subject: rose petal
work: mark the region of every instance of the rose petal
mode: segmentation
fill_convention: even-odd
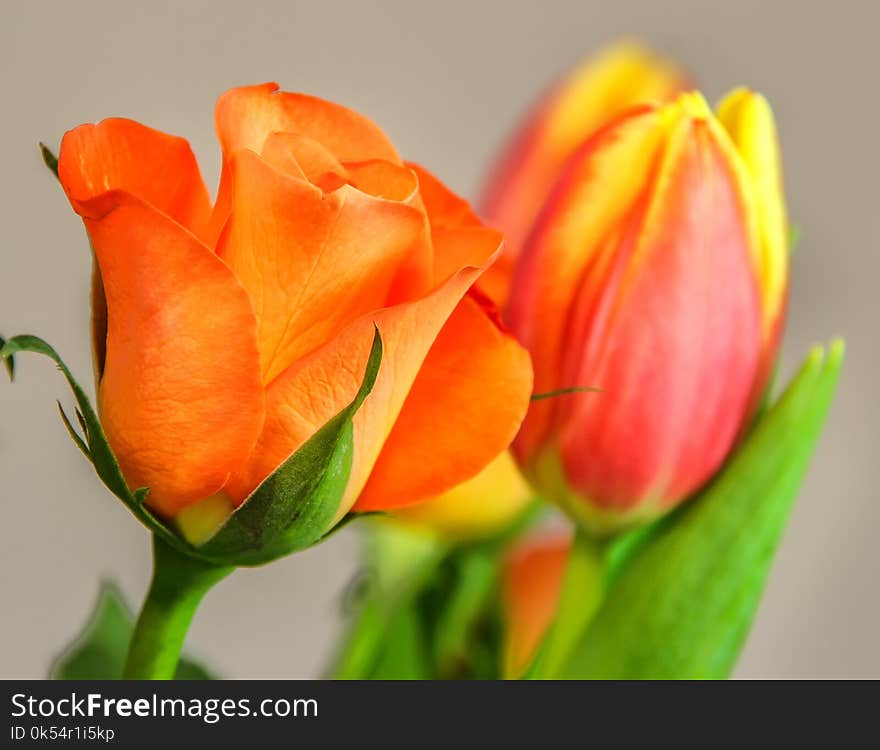
[[[106,366],[99,391],[101,421],[128,483],[134,488],[149,487],[148,504],[169,517],[182,508],[218,491],[246,458],[258,436],[264,417],[263,392],[259,375],[255,320],[248,296],[225,265],[190,233],[150,205],[124,192],[114,191],[79,204],[101,269],[108,310]]]
[[[380,329],[384,346],[384,353],[375,386],[354,419],[354,459],[345,495],[337,514],[337,519],[350,509],[363,488],[432,344],[461,298],[480,273],[480,268],[467,268],[460,271],[423,299],[370,313],[353,323],[323,347],[297,362],[272,382],[267,391],[267,418],[265,428],[245,468],[229,485],[233,501],[240,502],[274,469],[352,400],[360,385],[373,337],[374,323]]]
[[[279,91],[279,84],[267,83],[261,85],[232,88],[219,97],[215,111],[215,124],[224,159],[217,199],[211,223],[214,238],[218,238],[229,216],[231,205],[231,190],[229,162],[233,154],[242,149],[261,153],[268,138],[274,133],[292,133],[318,142],[341,162],[354,162],[378,159],[400,164],[401,160],[392,143],[377,125],[361,114],[337,104],[304,94]]]
[[[384,306],[400,263],[422,237],[423,218],[419,211],[400,203],[373,198],[347,185],[327,195],[310,183],[279,173],[251,151],[240,151],[233,160],[234,208],[232,218],[218,245],[218,251],[253,299],[258,321],[258,337],[264,382],[268,383],[299,358],[316,349],[360,315]]]
[[[426,358],[355,508],[362,511],[406,506],[439,494],[476,474],[510,444],[525,414],[531,393],[532,373],[529,355],[510,335],[500,329],[476,298],[471,294],[462,300],[442,329]]]
[[[82,125],[66,133],[62,141],[58,166],[59,178],[74,208],[97,195],[113,190],[122,190],[151,205],[198,236],[204,237],[211,212],[210,199],[191,148],[186,140],[154,130],[131,120],[112,117],[97,124]]]

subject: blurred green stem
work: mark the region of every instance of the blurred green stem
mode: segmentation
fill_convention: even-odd
[[[208,590],[234,570],[232,566],[220,566],[190,557],[174,549],[155,535],[153,541],[154,570],[151,583],[133,633],[123,674],[123,679],[173,679],[187,632],[198,605]]]
[[[364,557],[369,574],[365,594],[331,671],[332,679],[366,679],[371,675],[378,661],[392,622],[401,610],[406,608],[424,585],[446,553],[447,547],[431,535],[414,531],[399,523],[381,518],[365,525]]]

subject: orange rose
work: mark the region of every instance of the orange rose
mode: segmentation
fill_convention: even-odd
[[[498,253],[501,235],[482,226],[467,204],[419,166],[403,162],[386,136],[370,120],[341,106],[266,84],[229,90],[218,101],[215,121],[224,159],[218,197],[213,207],[188,142],[122,118],[81,126],[64,135],[58,166],[59,177],[74,209],[84,220],[98,262],[92,311],[100,419],[129,486],[150,488],[147,504],[168,519],[197,506],[230,509],[244,502],[259,483],[355,398],[364,372],[376,324],[384,342],[384,354],[374,388],[355,417],[351,472],[335,518],[349,511],[398,507],[433,496],[476,474],[511,441],[527,409],[532,373],[527,353],[500,327],[490,304],[469,289]]]

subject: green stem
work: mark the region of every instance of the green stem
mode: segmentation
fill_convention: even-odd
[[[602,604],[607,584],[607,544],[594,540],[579,528],[575,534],[564,576],[556,616],[532,664],[525,677],[529,679],[554,679],[566,663],[571,653]]]
[[[151,583],[133,633],[123,674],[123,679],[173,679],[187,631],[200,601],[210,588],[232,572],[233,567],[217,565],[185,555],[154,535],[153,540],[154,571]]]

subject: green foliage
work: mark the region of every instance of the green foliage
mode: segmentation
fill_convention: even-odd
[[[84,629],[55,661],[51,668],[50,678],[60,680],[76,680],[121,679],[134,625],[133,616],[115,585],[105,582],[101,588],[97,602]],[[216,679],[203,666],[188,658],[182,658],[178,664],[175,680],[203,680]]]
[[[398,521],[379,519],[365,526],[365,571],[355,602],[354,617],[331,672],[336,679],[414,678],[427,679],[498,679],[501,675],[502,626],[498,599],[500,570],[507,546],[543,513],[543,506],[534,502],[506,528],[488,538],[465,542],[450,542]]]
[[[214,536],[198,547],[191,546],[171,528],[151,513],[144,503],[150,489],[144,487],[133,492],[127,485],[98,418],[86,394],[54,349],[43,340],[31,335],[17,336],[3,343],[0,355],[11,369],[12,356],[21,351],[39,353],[52,359],[67,380],[77,403],[76,415],[81,431],[76,429],[59,403],[63,424],[76,445],[91,462],[102,481],[142,523],[167,544],[185,554],[221,565],[258,565],[305,548],[321,540],[337,511],[349,478],[353,449],[353,417],[374,385],[382,359],[382,340],[377,328],[362,383],[353,401],[275,470],[228,519]]]
[[[698,497],[661,523],[636,549],[619,570],[596,617],[592,621],[560,676],[571,678],[658,679],[729,677],[759,604],[769,568],[831,402],[843,356],[843,345],[836,341],[825,358],[823,350],[815,349],[778,402],[769,410],[715,481]]]

